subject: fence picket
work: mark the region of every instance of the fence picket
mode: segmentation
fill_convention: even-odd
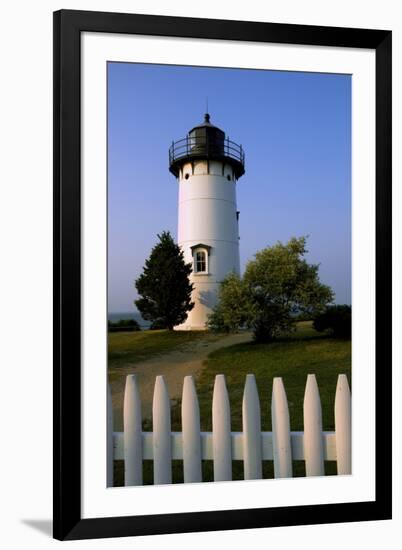
[[[107,487],[112,487],[113,485],[114,477],[113,473],[114,467],[114,453],[113,430],[113,410],[111,393],[111,389],[109,384],[107,384],[107,470],[106,475]]]
[[[262,479],[262,465],[261,424],[260,405],[257,387],[255,377],[252,373],[246,376],[246,381],[243,395],[242,408],[243,434],[243,450],[244,472],[244,479],[248,480],[253,479]]]
[[[271,409],[272,423],[272,436],[273,446],[274,468],[274,474],[275,478],[285,478],[292,477],[292,456],[289,412],[287,398],[282,378],[276,376],[273,381]]]
[[[163,376],[157,376],[155,382],[152,413],[153,417],[153,441],[154,463],[154,484],[168,484],[172,482],[171,447],[171,431],[170,408],[170,402],[165,382]]]
[[[322,425],[322,414],[320,397],[315,375],[310,373],[307,378],[304,399],[304,448],[306,472],[306,476],[321,476],[325,474],[324,467],[323,442]]]
[[[182,404],[181,413],[182,411],[182,426],[183,448],[183,465],[184,483],[202,481],[201,456],[200,414],[198,400],[194,381],[192,376],[186,376],[183,383]]]
[[[338,376],[335,400],[335,425],[336,441],[337,463],[337,471],[338,475],[347,475],[351,474],[351,399],[350,390],[346,374],[342,374]]]
[[[135,374],[126,376],[124,400],[124,411],[123,415],[124,431],[125,486],[142,485],[143,478],[142,475],[142,430],[141,403],[138,385]]]
[[[213,393],[212,415],[213,437],[214,476],[214,481],[226,481],[232,479],[231,433],[230,406],[224,375],[216,375]]]
[[[230,403],[224,375],[217,375],[214,384],[212,407],[212,432],[200,432],[200,410],[193,376],[184,377],[182,400],[182,432],[171,432],[171,420],[170,401],[163,376],[156,376],[152,409],[153,417],[153,432],[142,432],[141,419],[141,403],[136,375],[127,375],[124,399],[124,432],[113,432],[113,409],[110,384],[107,388],[107,486],[113,486],[113,460],[125,460],[125,485],[141,485],[143,481],[142,474],[143,460],[154,460],[154,484],[168,484],[172,482],[172,459],[183,460],[184,483],[202,481],[202,460],[214,460],[214,481],[232,480],[232,461],[243,460],[245,479],[258,479],[262,477],[262,460],[274,460],[274,478],[292,477],[292,460],[305,460],[307,477],[325,475],[324,462],[337,460],[337,470],[339,475],[351,474],[351,393],[346,375],[338,375],[335,399],[335,432],[323,432],[321,402],[315,374],[308,375],[305,389],[303,410],[304,418],[304,432],[291,432],[286,392],[281,378],[274,378],[273,382],[271,407],[272,419],[272,432],[261,432],[260,402],[254,375],[250,374],[246,377],[242,401],[243,432],[231,432]]]

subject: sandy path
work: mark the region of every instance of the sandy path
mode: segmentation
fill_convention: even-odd
[[[142,415],[143,419],[151,417],[153,392],[156,375],[163,375],[167,385],[171,402],[181,396],[183,379],[187,374],[197,376],[202,368],[203,362],[210,353],[218,349],[251,340],[251,333],[241,333],[225,336],[215,342],[199,341],[190,346],[149,360],[119,369],[120,376],[118,380],[111,383],[112,397],[114,413],[114,430],[119,432],[123,430],[122,414],[125,378],[129,374],[136,374],[139,382],[142,405]]]

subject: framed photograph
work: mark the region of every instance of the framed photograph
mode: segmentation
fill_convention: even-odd
[[[61,540],[390,519],[391,513],[391,31],[62,10],[54,13],[54,537]]]

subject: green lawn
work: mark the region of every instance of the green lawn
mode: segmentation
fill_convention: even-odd
[[[159,355],[165,354],[191,344],[197,341],[206,340],[215,340],[218,336],[202,331],[186,331],[146,330],[148,331],[130,332],[113,332],[108,334],[108,362],[109,369],[114,368],[143,361]]]
[[[225,374],[231,407],[232,431],[242,431],[241,418],[242,400],[245,378],[248,373],[253,373],[256,378],[260,398],[262,425],[262,431],[271,431],[271,403],[272,381],[274,377],[279,376],[283,378],[289,406],[291,427],[292,431],[303,431],[303,397],[307,375],[312,372],[316,375],[321,397],[323,417],[323,430],[334,430],[334,399],[338,373],[345,373],[351,383],[351,341],[335,340],[313,330],[310,322],[303,322],[298,324],[297,332],[272,344],[260,344],[250,343],[236,345],[213,352],[206,361],[204,370],[196,381],[201,420],[201,430],[212,431],[212,396],[215,374]],[[181,404],[177,403],[172,409],[172,431],[181,431]],[[182,482],[182,464],[176,460],[173,465],[173,482]],[[203,461],[203,481],[212,480],[212,461]],[[147,460],[144,464],[144,483],[152,483],[152,462]],[[233,479],[243,479],[243,463],[236,461],[233,465]],[[115,482],[120,485],[123,480],[123,465],[116,463]],[[264,478],[273,477],[273,462],[264,461]],[[294,466],[294,476],[305,475],[304,462],[296,462]],[[333,463],[326,463],[326,474],[336,474],[336,465]],[[152,430],[151,422],[144,424],[144,430]]]
[[[351,356],[351,341],[336,340],[321,335],[312,329],[310,323],[302,322],[295,334],[278,342],[267,344],[250,343],[233,346],[219,350],[211,354],[206,362],[206,366],[196,383],[200,409],[202,431],[212,431],[212,396],[215,374],[225,374],[231,406],[232,431],[242,431],[241,416],[242,400],[245,378],[248,373],[253,373],[256,378],[260,399],[262,422],[262,431],[271,431],[271,395],[273,378],[279,376],[283,378],[288,400],[292,431],[303,430],[303,401],[306,378],[309,373],[316,374],[321,396],[323,415],[323,426],[325,430],[334,430],[333,410],[336,384],[338,374],[346,373],[350,382]],[[181,431],[181,425],[179,405],[173,411],[172,424],[174,430]]]

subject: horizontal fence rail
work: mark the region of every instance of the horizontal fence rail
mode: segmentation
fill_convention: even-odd
[[[351,395],[346,375],[339,375],[335,395],[335,432],[322,431],[321,401],[315,375],[308,374],[303,404],[304,432],[291,432],[286,392],[281,378],[274,378],[271,398],[272,432],[261,431],[260,403],[254,374],[246,376],[242,406],[243,432],[231,432],[230,404],[224,375],[216,375],[212,403],[212,432],[201,432],[200,427],[200,412],[193,376],[184,377],[181,409],[182,417],[182,432],[171,432],[169,396],[163,376],[156,376],[153,401],[153,432],[142,432],[141,403],[138,382],[135,374],[126,377],[123,420],[125,432],[112,432],[112,409],[110,397],[108,403],[108,486],[113,485],[112,472],[113,460],[124,460],[125,486],[142,485],[142,460],[152,460],[154,464],[154,484],[172,483],[172,460],[182,460],[184,483],[202,481],[201,460],[212,460],[214,465],[214,481],[232,480],[232,461],[244,461],[244,479],[262,479],[262,461],[273,461],[275,478],[293,477],[292,464],[295,460],[305,460],[306,476],[321,476],[325,474],[323,461],[337,461],[337,475],[351,475]]]
[[[333,461],[337,460],[335,432],[322,432],[323,444],[323,456],[325,461]],[[209,432],[200,432],[200,455],[201,460],[214,460],[213,439],[213,433]],[[243,451],[244,439],[242,432],[231,432],[230,445],[231,459],[240,461],[244,460],[244,453]],[[291,432],[290,445],[293,460],[304,460],[304,443],[303,432]],[[173,432],[170,434],[171,456],[171,460],[183,460],[184,456],[183,443],[183,436],[182,432]],[[274,460],[273,441],[273,437],[272,432],[261,432],[261,460]],[[143,460],[154,460],[154,437],[152,432],[143,432],[141,442]],[[114,432],[114,460],[125,460],[124,432]]]

